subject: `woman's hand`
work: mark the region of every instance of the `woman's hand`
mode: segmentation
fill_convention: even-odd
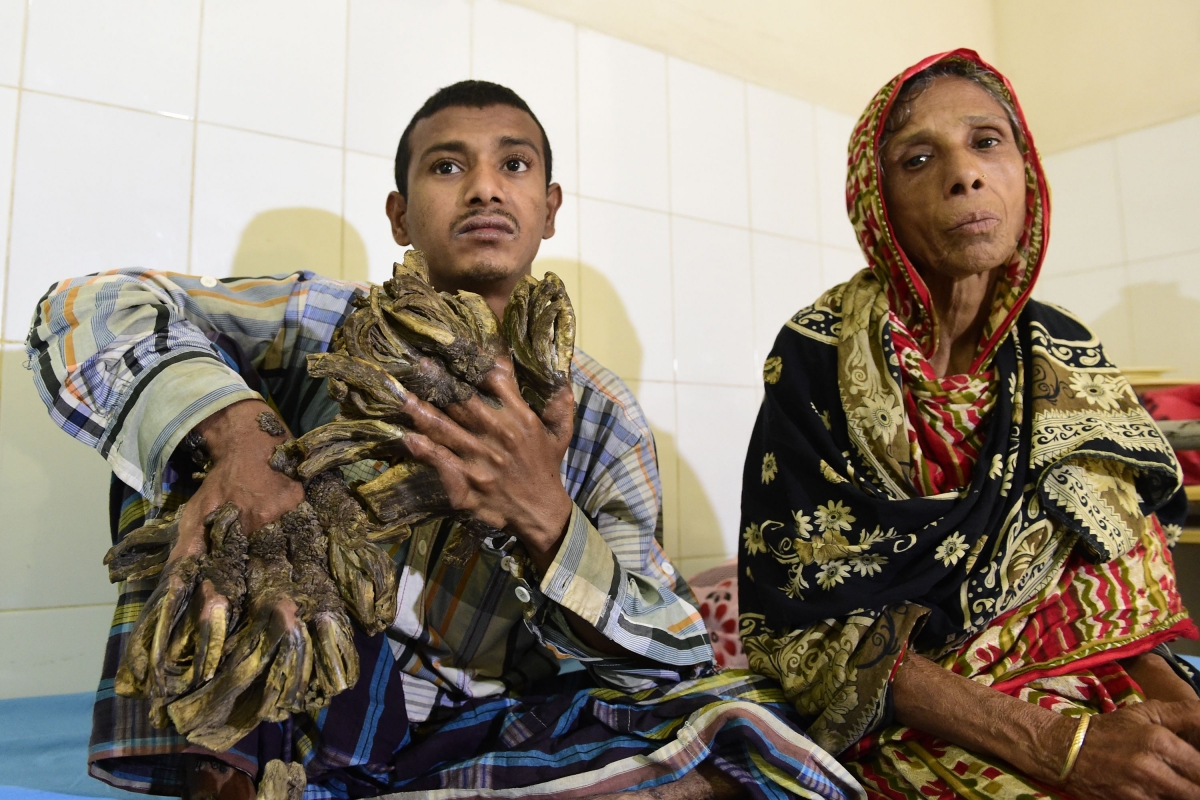
[[[1002,759],[1033,780],[1053,784],[1065,763],[1078,721],[1010,696],[953,673],[924,658],[910,653],[900,665],[892,686],[897,721],[975,752]],[[1151,700],[1110,713],[1092,716],[1082,750],[1064,788],[1079,800],[1169,800],[1200,797],[1200,700],[1173,702]]]
[[[1165,702],[1152,700],[1109,713],[1093,716],[1076,764],[1064,787],[1079,800],[1151,800],[1200,797],[1200,754],[1195,745],[1200,742],[1200,700]]]

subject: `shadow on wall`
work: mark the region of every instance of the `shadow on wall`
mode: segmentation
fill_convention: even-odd
[[[1127,323],[1131,331],[1131,357],[1121,366],[1158,366],[1172,368],[1168,376],[1200,381],[1200,336],[1190,321],[1200,319],[1200,300],[1187,296],[1179,284],[1174,282],[1147,282],[1123,286],[1118,304],[1096,319],[1094,326],[1103,343],[1103,332],[1122,329]]]
[[[687,562],[681,566],[688,576],[727,559],[719,519],[694,469],[680,454],[675,436],[655,423],[653,418],[657,403],[651,402],[647,394],[660,388],[671,398],[670,415],[675,417],[674,388],[671,384],[642,382],[635,377],[640,375],[644,351],[624,304],[607,276],[590,265],[567,260],[550,258],[536,260],[533,272],[553,271],[564,280],[580,321],[577,340],[580,347],[626,381],[639,399],[650,421],[662,479],[665,547],[673,560]]]
[[[255,216],[243,231],[230,273],[234,277],[253,277],[307,270],[332,278],[363,282],[368,280],[367,251],[362,237],[351,224],[338,215],[321,209],[297,207],[268,210]]]

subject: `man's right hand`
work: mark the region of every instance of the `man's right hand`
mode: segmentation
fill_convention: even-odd
[[[275,415],[265,403],[259,400],[245,400],[232,405],[212,415],[196,426],[195,431],[203,437],[212,460],[210,468],[199,489],[187,503],[180,518],[178,538],[168,560],[169,564],[187,555],[202,555],[209,551],[204,522],[208,515],[228,502],[238,507],[243,532],[248,535],[297,507],[305,498],[302,484],[272,469],[268,463],[276,445],[283,443],[290,436],[280,420],[285,435],[272,435],[260,426],[259,417],[264,413]],[[229,600],[218,593],[211,582],[206,580],[198,588],[190,610],[199,631],[208,631],[216,609],[229,607]],[[215,667],[215,660],[207,659],[211,667]]]

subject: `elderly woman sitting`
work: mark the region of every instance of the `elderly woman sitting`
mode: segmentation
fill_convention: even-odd
[[[1064,311],[1029,299],[1049,240],[1049,193],[1034,145],[1010,85],[969,50],[929,58],[890,81],[868,106],[851,138],[846,202],[869,266],[788,321],[765,364],[765,396],[745,465],[740,573],[741,635],[751,668],[778,679],[819,743],[846,763],[875,798],[1200,797],[1200,700],[1164,643],[1196,632],[1177,594],[1167,534],[1155,515],[1179,490],[1178,462],[1122,376],[1084,325]]]

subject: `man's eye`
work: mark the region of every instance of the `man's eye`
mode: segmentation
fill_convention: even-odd
[[[442,161],[434,165],[434,170],[435,174],[445,175],[454,174],[462,171],[458,165],[448,161]]]
[[[907,168],[914,168],[922,166],[931,157],[926,154],[920,154],[912,157],[903,162],[903,166]]]
[[[504,167],[506,171],[517,172],[522,172],[528,170],[529,166],[524,160],[516,158],[512,158],[504,161]]]

